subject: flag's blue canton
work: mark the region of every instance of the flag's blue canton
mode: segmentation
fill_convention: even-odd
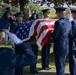
[[[26,22],[21,26],[19,27],[16,33],[17,37],[21,39],[21,40],[26,39],[29,37],[30,28],[34,21],[35,20],[31,20],[31,21]]]

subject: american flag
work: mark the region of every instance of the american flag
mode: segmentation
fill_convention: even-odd
[[[30,39],[31,36],[35,36],[36,38],[36,44],[41,48],[48,42],[51,36],[50,35],[54,29],[54,24],[56,20],[49,19],[45,20],[47,19],[39,19],[35,20],[32,20],[24,23],[24,25],[20,26],[17,31],[16,34],[22,41],[26,41]]]

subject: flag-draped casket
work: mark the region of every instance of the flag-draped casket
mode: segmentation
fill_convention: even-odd
[[[46,19],[48,20],[42,19],[38,19],[36,20],[32,20],[27,22],[26,21],[24,25],[19,27],[16,33],[16,34],[22,41],[26,41],[30,39],[31,41],[30,37],[32,36],[35,36],[37,46],[38,45],[41,49],[50,39],[52,31],[53,33],[54,28],[54,24],[56,20],[54,19]]]

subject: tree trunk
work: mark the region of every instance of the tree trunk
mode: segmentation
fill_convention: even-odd
[[[29,17],[29,11],[28,0],[19,0],[20,6],[20,11],[23,11],[24,17],[24,21],[27,21]]]

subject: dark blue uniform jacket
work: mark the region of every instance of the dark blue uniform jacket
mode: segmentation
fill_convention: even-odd
[[[67,19],[64,17],[61,18],[57,21],[55,23],[55,27],[54,31],[51,35],[54,40],[54,49],[55,53],[59,54],[63,54],[64,52],[64,54],[68,53],[69,45],[69,37],[71,34],[71,30],[72,26],[68,19]]]
[[[76,19],[75,19],[71,22],[72,24],[72,37],[70,39],[70,49],[72,50],[76,50]]]

